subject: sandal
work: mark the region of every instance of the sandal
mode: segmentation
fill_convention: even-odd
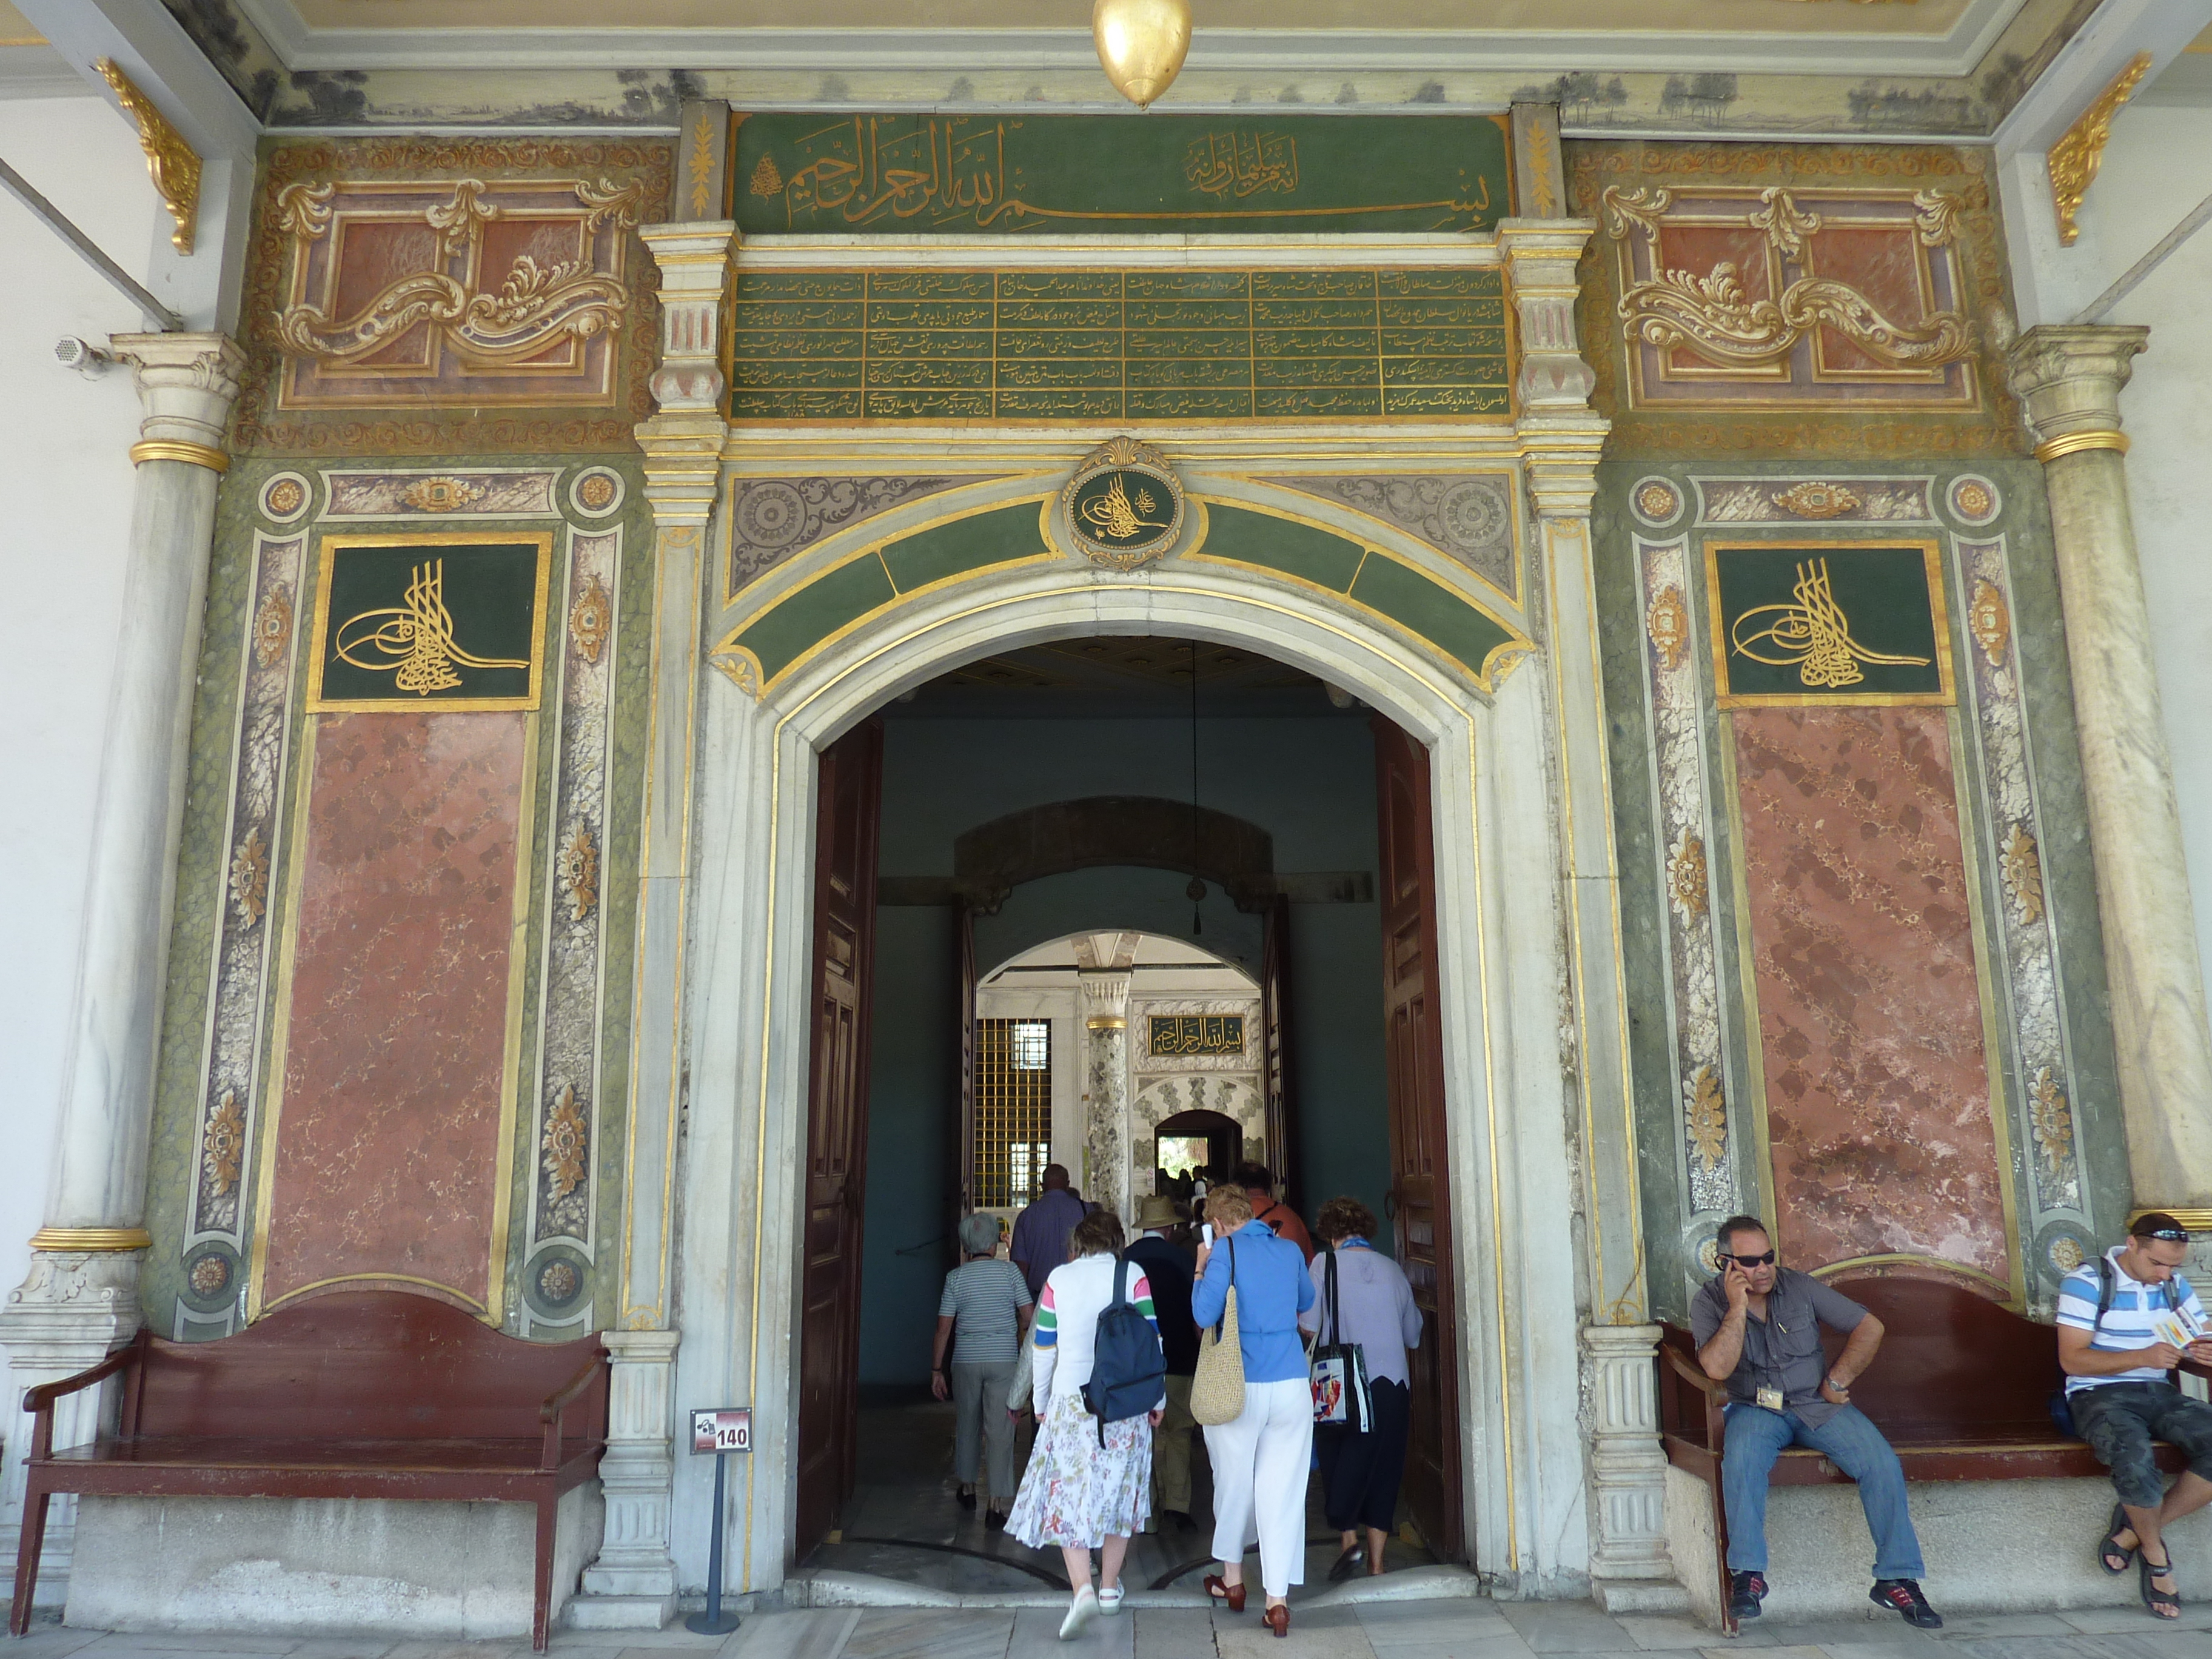
[[[2113,1507],[2107,1533],[2100,1541],[2098,1553],[2100,1565],[2107,1575],[2117,1576],[2124,1572],[2136,1553],[2136,1547],[2122,1547],[2116,1540],[2122,1531],[2131,1531],[2132,1528],[2127,1521],[2124,1505],[2117,1504]]]
[[[2182,1606],[2177,1593],[2156,1590],[2152,1583],[2154,1577],[2172,1577],[2173,1571],[2169,1548],[2167,1563],[2154,1565],[2148,1559],[2147,1551],[2139,1557],[2141,1593],[2144,1606],[2157,1617],[2170,1620],[2178,1619]]]
[[[1246,1603],[1246,1585],[1242,1583],[1233,1585],[1228,1585],[1221,1577],[1208,1574],[1201,1582],[1210,1599],[1225,1603],[1228,1612],[1242,1613]]]

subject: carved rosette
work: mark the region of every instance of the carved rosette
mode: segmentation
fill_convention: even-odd
[[[1665,896],[1666,947],[1674,991],[1677,1119],[1688,1210],[1704,1216],[1740,1208],[1735,1154],[1729,1120],[1723,1018],[1707,854],[1710,838],[1701,702],[1686,594],[1692,591],[1684,542],[1650,543],[1638,538],[1638,561],[1646,623],[1645,660],[1658,760],[1660,846],[1664,849],[1659,877]]]
[[[270,927],[263,926],[270,899],[270,873],[281,861],[286,826],[278,805],[291,726],[294,630],[307,542],[304,533],[255,533],[253,584],[239,638],[241,714],[230,779],[228,828],[223,858],[224,889],[210,965],[212,1008],[200,1066],[200,1098],[192,1166],[197,1172],[182,1253],[189,1259],[216,1241],[235,1251],[243,1245],[242,1192],[247,1189],[264,1010]],[[214,1318],[215,1334],[228,1330],[234,1314]]]
[[[2012,605],[2006,539],[2001,535],[1983,540],[1959,539],[1958,590],[1976,648],[1962,658],[1990,815],[1981,856],[1996,875],[2002,902],[1990,907],[2001,963],[2001,1008],[2011,1028],[2013,1054],[2008,1092],[2015,1103],[2015,1138],[2036,1152],[2029,1160],[2029,1216],[2023,1218],[2023,1237],[2038,1237],[2054,1221],[2087,1227],[2072,1104],[2075,1093],[2063,1007],[2062,972],[2041,859],[2042,841],[2024,702],[2013,652]],[[2033,1293],[2048,1295],[2056,1278]]]
[[[526,1329],[563,1329],[594,1317],[593,1300],[580,1284],[554,1293],[595,1259],[598,1246],[592,1164],[599,1138],[602,1000],[598,990],[606,908],[601,903],[614,672],[618,644],[612,599],[621,582],[622,528],[612,525],[597,531],[571,530],[568,580],[557,614],[569,618],[560,657],[559,735],[554,795],[555,849],[548,875],[542,1036],[537,1091],[536,1167],[523,1271]]]

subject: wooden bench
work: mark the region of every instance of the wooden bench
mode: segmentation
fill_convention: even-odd
[[[2059,1435],[2048,1411],[2048,1395],[2063,1384],[2053,1327],[2032,1321],[1960,1285],[1862,1273],[1838,1275],[1826,1281],[1881,1321],[1887,1333],[1874,1363],[1854,1384],[1851,1401],[1875,1423],[1896,1450],[1907,1480],[1948,1481],[2103,1476],[2108,1473],[2084,1441]],[[1705,1376],[1687,1330],[1665,1325],[1659,1360],[1660,1422],[1668,1462],[1704,1480],[1711,1493],[1723,1630],[1734,1635],[1737,1623],[1729,1613],[1728,1533],[1721,1479],[1727,1385]],[[1847,1483],[1850,1478],[1817,1450],[1792,1447],[1778,1457],[1770,1480],[1774,1487]],[[2159,1467],[2171,1474],[2183,1467],[2178,1451],[2161,1445]],[[1830,1364],[1840,1353],[1845,1336],[1823,1331]]]
[[[607,1436],[607,1352],[596,1336],[555,1345],[509,1338],[458,1309],[416,1294],[374,1291],[324,1295],[270,1315],[231,1337],[200,1344],[165,1341],[142,1329],[132,1342],[83,1373],[27,1390],[23,1409],[35,1414],[9,1629],[27,1633],[51,1494],[506,1501],[537,1507],[533,1648],[546,1648],[559,1498],[597,1474]],[[118,1378],[118,1426],[90,1445],[53,1449],[54,1402],[112,1377]]]

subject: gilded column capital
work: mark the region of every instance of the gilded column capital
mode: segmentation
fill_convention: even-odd
[[[2021,335],[2008,354],[2008,379],[2043,459],[2087,447],[2125,448],[2120,431],[2119,393],[2131,377],[2131,359],[2144,349],[2149,330],[2140,325],[2043,325]],[[2079,441],[2096,434],[2106,434],[2105,443]],[[2057,445],[2057,454],[2042,453]]]
[[[225,334],[209,332],[115,334],[109,343],[117,359],[131,365],[142,404],[141,443],[133,459],[185,459],[220,472],[229,464],[224,440],[245,365],[245,352]]]

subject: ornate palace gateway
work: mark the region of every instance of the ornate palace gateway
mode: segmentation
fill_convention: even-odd
[[[1758,1214],[1792,1267],[2046,1320],[2059,1281],[2149,1205],[2212,1219],[2212,1062],[2186,865],[2212,827],[2178,811],[2159,698],[2181,679],[2130,526],[2119,396],[2142,336],[2058,260],[2118,102],[2212,18],[2196,2],[1606,0],[1552,34],[1447,28],[1395,0],[1361,33],[1237,0],[1152,113],[1114,112],[1068,18],[980,0],[943,29],[838,3],[812,23],[644,0],[622,7],[20,0],[28,30],[122,100],[172,207],[138,301],[181,325],[113,337],[144,399],[110,726],[85,774],[91,881],[36,1114],[54,1172],[1,1334],[18,1389],[70,1376],[146,1328],[118,1457],[156,1419],[180,1468],[262,1382],[247,1355],[345,1353],[463,1439],[512,1440],[456,1406],[480,1376],[540,1373],[476,1342],[605,1346],[605,1425],[541,1468],[541,1522],[346,1465],[355,1486],[89,1485],[52,1510],[34,1599],[82,1624],[519,1634],[533,1610],[597,1629],[656,1628],[702,1591],[717,1525],[732,1596],[804,1601],[841,1571],[925,1583],[888,1450],[927,1395],[932,1301],[967,1212],[1017,1215],[1053,1163],[1122,1216],[1256,1159],[1302,1214],[1340,1194],[1367,1203],[1424,1309],[1401,1537],[1441,1580],[1717,1618],[1714,1521],[1689,1449],[1662,1439],[1659,1347],[1714,1270],[1715,1223]],[[1946,1609],[2106,1596],[2075,1536],[2111,1500],[2098,1480],[2055,1480],[2040,1509],[1977,1475],[1922,1530]],[[1796,1607],[1850,1606],[1859,1545],[1817,1491],[1774,1499]],[[718,1516],[683,1425],[733,1402],[751,1413]],[[419,1374],[383,1334],[460,1318],[478,1334]],[[1881,1364],[1932,1367],[1944,1333],[1893,1318]],[[52,1405],[64,1449],[100,1427],[92,1388]],[[1017,1576],[1028,1553],[972,1527],[957,1547]],[[1298,71],[1309,29],[1340,36],[1346,68]],[[303,1404],[290,1439],[347,1437]],[[9,1535],[26,1479],[9,1431]]]

